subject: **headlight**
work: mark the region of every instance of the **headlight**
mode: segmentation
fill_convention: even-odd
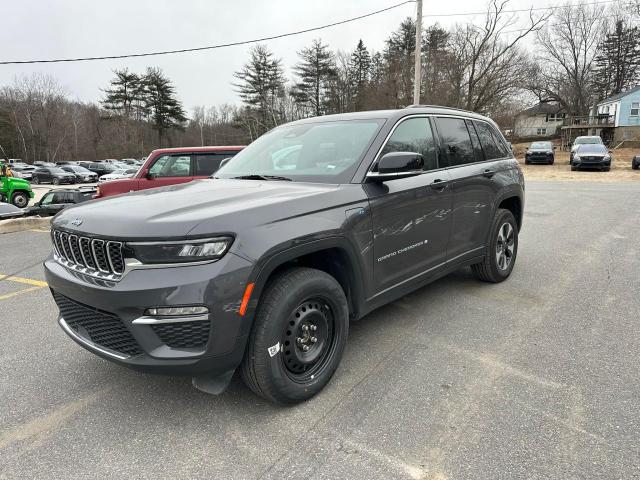
[[[611,160],[611,156],[610,155],[606,155],[602,158],[606,161],[607,161]]]
[[[576,154],[574,154],[573,159],[576,160],[580,160],[580,156]]]
[[[141,262],[145,264],[159,264],[192,262],[212,260],[216,260],[222,257],[226,253],[233,242],[233,237],[216,237],[218,238],[199,239],[171,242],[136,242],[128,243],[127,247],[131,249],[134,257]]]

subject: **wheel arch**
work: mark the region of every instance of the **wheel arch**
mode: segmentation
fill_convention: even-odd
[[[254,284],[251,301],[248,308],[247,315],[252,318],[266,285],[273,276],[286,269],[297,266],[301,266],[318,269],[327,273],[336,279],[343,289],[347,298],[351,318],[358,318],[363,310],[364,294],[362,278],[362,267],[353,247],[345,237],[333,237],[325,239],[313,241],[272,253],[265,254],[264,259],[258,261],[248,282]]]
[[[506,209],[510,211],[514,215],[518,227],[518,231],[520,231],[522,227],[523,221],[523,201],[522,196],[514,192],[506,192],[500,197],[499,197],[496,203],[496,211],[499,209]]]

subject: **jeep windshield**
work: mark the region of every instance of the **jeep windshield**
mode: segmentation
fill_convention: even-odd
[[[367,120],[333,121],[293,124],[277,128],[259,138],[235,156],[215,174],[215,178],[239,178],[253,180],[289,180],[303,182],[330,183],[348,183],[353,176],[362,158],[384,120],[369,119]]]

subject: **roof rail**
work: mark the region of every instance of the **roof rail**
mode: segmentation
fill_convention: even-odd
[[[418,104],[414,104],[406,107],[404,108],[436,108],[452,110],[463,112],[472,113],[476,113],[464,109],[439,105]]]

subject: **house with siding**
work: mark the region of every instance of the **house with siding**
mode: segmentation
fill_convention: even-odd
[[[626,141],[640,142],[640,85],[630,89],[602,100],[591,108],[589,115],[566,117],[561,128],[562,148],[568,148],[577,136],[588,135],[599,135],[607,145],[615,146]]]
[[[521,138],[530,137],[537,137],[544,138],[554,136],[561,127],[566,116],[565,111],[560,105],[553,103],[539,103],[517,114],[515,119],[514,128],[514,135]]]
[[[611,137],[614,143],[619,143],[625,141],[640,141],[640,85],[607,98],[596,105],[593,109],[594,116],[610,116],[613,124],[613,131]]]

